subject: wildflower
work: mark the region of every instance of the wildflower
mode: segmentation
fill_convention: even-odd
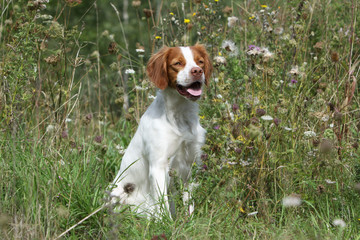
[[[253,15],[249,17],[249,20],[251,20],[255,18],[255,16]]]
[[[151,99],[155,99],[156,97],[152,95],[149,95],[148,98]]]
[[[46,131],[47,132],[51,132],[55,129],[54,125],[51,125],[51,124],[47,126]]]
[[[346,222],[345,224],[344,220],[340,219],[334,219],[332,223],[333,223],[334,226],[338,226],[338,227],[342,228],[346,227]]]
[[[281,122],[281,120],[277,118],[274,118],[273,123],[274,121],[275,126],[279,126],[279,125]]]
[[[149,18],[153,15],[154,11],[150,9],[143,9],[143,13],[145,14],[146,18]]]
[[[262,48],[261,51],[261,52],[264,62],[267,62],[268,60],[273,58],[274,54],[271,52],[266,48]]]
[[[265,5],[261,5],[262,8],[267,8],[269,6]]]
[[[256,109],[256,115],[259,117],[264,116],[266,113],[267,112],[263,109],[260,108]]]
[[[281,35],[282,34],[284,29],[281,27],[277,27],[276,29],[275,27],[274,33],[278,35]]]
[[[132,1],[132,6],[135,7],[139,7],[141,5],[141,1]]]
[[[159,40],[163,38],[161,36],[157,36],[156,35],[155,39]]]
[[[65,129],[63,132],[62,130],[61,137],[64,138],[68,138],[68,133]]]
[[[170,12],[169,14],[173,16],[174,16],[174,13]]]
[[[292,75],[299,75],[299,73],[300,73],[297,65],[295,66],[293,66],[290,71],[289,73]]]
[[[263,115],[265,116],[261,116],[261,120],[262,119],[266,121],[273,121],[273,118],[269,115]]]
[[[184,22],[185,24],[190,23],[190,19],[184,19]]]
[[[68,118],[66,118],[65,121],[67,123],[72,122],[72,119]]]
[[[247,54],[251,56],[255,56],[261,54],[261,50],[260,47],[258,47],[254,45],[249,45],[249,51],[248,49]]]
[[[298,81],[294,79],[291,79],[291,84],[296,84]]]
[[[135,52],[140,53],[144,53],[145,51],[145,50],[140,48],[135,50],[137,51]]]
[[[224,98],[223,97],[221,94],[217,94],[217,96],[216,97],[220,99]]]
[[[228,17],[228,27],[230,27],[230,28],[235,26],[238,20],[238,18],[233,16],[232,17]]]
[[[135,74],[135,71],[132,69],[126,69],[125,72],[125,74]]]
[[[122,155],[126,152],[125,151],[124,147],[120,145],[116,145],[115,148],[119,151],[117,152]]]
[[[235,43],[229,40],[224,40],[222,44],[222,48],[229,52],[230,52],[229,56],[237,56],[238,54],[238,49],[235,45]]]
[[[194,17],[196,14],[196,12],[194,12],[193,15]]]
[[[221,126],[217,125],[215,126],[214,127],[215,131],[216,130],[220,129],[220,127]]]
[[[226,59],[224,57],[220,56],[216,56],[214,59],[214,61],[216,64],[217,65],[226,65]]]
[[[99,135],[95,137],[94,141],[98,143],[101,143],[103,139],[103,137]]]
[[[304,134],[306,137],[316,137],[316,133],[313,131],[305,131]]]
[[[291,195],[290,195],[282,199],[282,205],[285,207],[295,207],[300,206],[302,201],[300,197],[298,195],[294,194],[293,194]]]
[[[252,212],[247,215],[249,216],[253,216],[258,214],[258,211],[254,211],[256,212]]]
[[[286,127],[284,127],[284,130],[288,131],[292,131],[292,128]]]
[[[328,184],[335,184],[336,182],[337,181],[333,181],[329,179],[325,179],[325,182]]]

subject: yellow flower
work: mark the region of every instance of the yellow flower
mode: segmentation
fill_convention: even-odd
[[[204,115],[200,115],[199,117],[200,119],[204,119],[205,116]]]
[[[163,38],[160,36],[156,36],[155,39],[159,39],[159,40]]]
[[[220,0],[215,0],[213,1],[218,2]]]
[[[251,20],[255,18],[255,17],[256,16],[252,16],[248,18]]]
[[[194,17],[196,14],[196,12],[194,12],[193,15]]]
[[[217,53],[219,54],[217,55],[222,56],[222,53],[220,52]]]
[[[174,15],[174,13],[170,12],[170,15]]]
[[[267,8],[269,6],[265,5],[261,5],[262,8]]]
[[[242,208],[244,207],[240,207],[240,211],[243,213],[246,213],[244,209]]]
[[[190,19],[184,19],[184,23],[187,23],[185,24],[190,23]]]

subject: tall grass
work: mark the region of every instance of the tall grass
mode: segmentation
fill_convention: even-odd
[[[359,3],[355,1],[271,1],[267,2],[247,1],[132,1],[128,9],[129,19],[124,18],[123,5],[98,2],[93,3],[67,0],[62,2],[31,1],[27,3],[3,1],[1,19],[0,157],[0,237],[6,239],[53,239],[71,228],[62,238],[77,239],[359,239],[360,233],[360,167],[358,143],[360,124],[359,101],[359,30],[357,26]],[[106,188],[119,169],[122,155],[136,129],[139,119],[156,94],[155,88],[149,83],[145,74],[145,65],[151,53],[163,46],[191,45],[196,42],[204,44],[212,57],[215,69],[211,83],[203,97],[199,102],[201,123],[207,130],[207,141],[204,149],[202,170],[194,174],[200,186],[194,192],[195,212],[189,217],[179,198],[176,218],[148,219],[136,215],[125,208],[119,213],[108,207],[92,215],[107,199]]]

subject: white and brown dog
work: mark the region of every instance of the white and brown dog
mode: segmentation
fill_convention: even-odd
[[[146,213],[150,215],[159,213],[159,201],[163,201],[165,209],[169,210],[168,195],[172,194],[170,170],[175,172],[185,185],[191,176],[191,167],[195,161],[201,167],[201,148],[205,141],[205,130],[199,125],[198,106],[196,102],[201,96],[203,85],[208,85],[210,76],[212,72],[212,64],[205,49],[201,44],[189,47],[164,47],[151,57],[147,66],[147,73],[151,81],[160,89],[156,98],[141,118],[138,128],[123,157],[120,169],[113,183],[113,187],[111,191],[112,202],[118,201],[122,204],[132,205],[134,210],[140,213]],[[187,192],[182,195],[185,203],[189,200],[190,196]],[[191,204],[189,208],[190,213],[194,210]],[[174,207],[172,203],[171,212],[173,213]]]

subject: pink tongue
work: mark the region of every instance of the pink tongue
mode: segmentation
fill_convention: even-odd
[[[187,88],[187,92],[191,94],[193,96],[200,96],[202,93],[202,89],[201,88],[197,89],[193,89],[189,88],[188,90]]]

